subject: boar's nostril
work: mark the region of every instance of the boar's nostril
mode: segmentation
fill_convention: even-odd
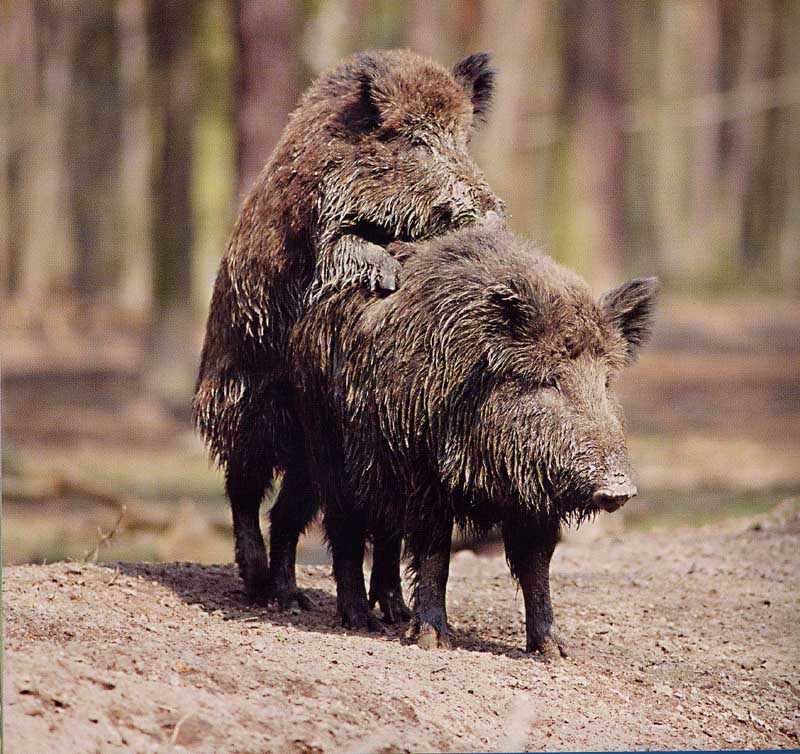
[[[608,488],[603,488],[594,492],[592,496],[592,501],[597,508],[610,512],[612,512],[623,506],[628,500],[637,494],[637,490],[632,484],[628,483]]]

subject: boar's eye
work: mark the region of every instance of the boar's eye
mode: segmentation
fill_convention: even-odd
[[[545,389],[558,390],[559,386],[558,379],[554,376],[548,376],[541,381],[539,386],[541,389]]]
[[[432,149],[431,145],[421,137],[417,136],[412,136],[407,140],[411,149],[419,153],[430,153]]]

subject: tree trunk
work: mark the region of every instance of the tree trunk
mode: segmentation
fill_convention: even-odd
[[[158,77],[153,79],[159,124],[160,144],[155,162],[153,240],[156,263],[156,299],[161,308],[189,307],[191,299],[191,269],[193,236],[193,212],[191,194],[193,133],[196,119],[197,83],[193,44],[195,27],[194,4],[191,0],[152,3],[150,23],[154,72],[158,71]]]
[[[75,52],[75,82],[70,94],[69,143],[69,163],[72,186],[73,214],[79,248],[75,277],[77,290],[86,300],[102,293],[116,293],[121,260],[119,254],[120,208],[117,182],[121,140],[117,27],[113,6],[103,0],[83,1],[76,21],[81,41]]]
[[[575,0],[570,6],[572,21],[569,25],[574,35],[569,58],[572,64],[575,107],[574,112],[573,173],[576,184],[576,240],[580,247],[577,256],[583,259],[582,266],[598,287],[605,288],[619,281],[623,274],[624,211],[623,186],[624,146],[621,124],[621,94],[619,78],[620,12],[617,0]]]
[[[203,83],[198,99],[198,122],[195,130],[193,170],[193,187],[195,223],[195,239],[193,247],[193,309],[206,315],[215,278],[238,207],[236,201],[235,102],[236,68],[238,52],[233,31],[234,19],[233,8],[228,0],[204,0],[198,27],[198,62],[200,79]]]
[[[690,273],[692,253],[684,204],[687,186],[685,150],[679,110],[679,100],[686,95],[688,74],[683,63],[687,56],[683,10],[679,4],[671,2],[662,4],[658,20],[658,88],[660,100],[659,116],[653,142],[656,192],[654,197],[655,221],[657,230],[660,273],[667,281],[687,281]]]
[[[756,165],[764,158],[763,149],[774,147],[763,142],[767,117],[762,111],[732,120],[727,125],[727,148],[722,177],[723,182],[721,194],[725,228],[727,232],[721,247],[728,250],[728,267],[737,277],[726,282],[747,282],[749,278],[748,256],[756,252],[748,248],[745,227],[747,212],[746,200],[756,174]],[[738,73],[733,84],[741,87],[768,77],[771,30],[774,20],[765,3],[745,4],[735,10],[727,4],[723,4],[723,23],[727,23],[729,32],[736,26],[740,31],[740,45],[728,63]]]
[[[151,241],[151,198],[150,193],[152,146],[152,129],[149,98],[147,29],[145,0],[117,0],[116,15],[119,39],[119,57],[121,116],[122,123],[119,168],[119,191],[121,222],[120,245],[121,258],[120,303],[124,310],[140,318],[148,316],[152,307],[153,293],[153,265]]]
[[[692,229],[689,252],[684,262],[687,275],[706,283],[712,279],[715,273],[715,251],[718,246],[719,221],[718,212],[720,128],[717,122],[708,123],[697,122],[691,130],[690,161],[689,169],[691,181],[690,191],[691,203],[688,213]],[[719,0],[708,0],[690,6],[687,32],[690,36],[693,66],[692,74],[693,82],[691,94],[699,97],[717,92],[720,85],[721,39]]]
[[[243,196],[248,191],[263,167],[286,125],[287,117],[296,104],[299,92],[299,74],[296,53],[299,22],[297,4],[292,0],[238,0],[236,4],[236,29],[240,53],[240,66],[237,107],[237,154],[239,195]]]
[[[68,109],[70,102],[73,53],[77,36],[77,1],[61,0],[39,5],[21,0],[18,10],[26,47],[23,63],[26,69],[25,77],[32,90],[24,94],[20,112],[24,143],[21,159],[22,201],[28,212],[18,270],[18,292],[27,310],[34,311],[41,308],[51,290],[71,288],[75,268],[75,248],[71,218],[66,146]],[[40,47],[41,67],[37,75],[35,58],[38,33],[46,29],[49,41]]]
[[[781,58],[780,63],[782,73],[795,76],[795,101],[780,113],[780,128],[781,138],[776,145],[770,146],[782,157],[781,170],[773,179],[774,191],[783,193],[782,214],[774,215],[777,252],[777,267],[779,286],[785,291],[800,294],[800,86],[797,82],[800,75],[800,46],[796,43],[800,35],[800,5],[792,0],[784,0],[780,5],[780,21],[779,26]]]
[[[15,274],[14,270],[18,247],[15,241],[19,234],[19,220],[22,208],[18,201],[15,212],[11,211],[18,182],[16,166],[20,149],[18,125],[21,119],[19,97],[24,95],[30,104],[35,92],[35,52],[24,38],[25,24],[22,17],[26,8],[19,2],[14,11],[6,10],[5,23],[0,24],[0,101],[6,104],[0,110],[0,292],[5,300],[13,294]],[[20,85],[23,78],[31,81],[31,86]]]
[[[547,225],[544,217],[552,191],[552,178],[550,174],[550,157],[553,152],[554,129],[561,98],[560,76],[551,45],[557,44],[550,31],[554,13],[542,3],[517,2],[493,3],[487,8],[480,47],[497,51],[493,62],[500,72],[496,80],[496,92],[493,105],[486,124],[478,128],[477,151],[490,183],[507,204],[513,227],[518,231],[546,241]],[[516,32],[509,36],[506,31],[512,27]]]

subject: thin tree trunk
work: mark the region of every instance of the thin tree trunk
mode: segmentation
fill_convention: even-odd
[[[540,239],[545,231],[545,223],[537,221],[547,206],[547,201],[539,203],[536,188],[548,173],[546,158],[549,150],[536,151],[532,146],[540,133],[529,133],[530,129],[537,131],[543,118],[526,117],[532,112],[554,116],[560,93],[560,87],[543,59],[548,23],[552,16],[542,3],[517,2],[492,2],[487,4],[482,25],[483,36],[480,42],[482,47],[497,51],[493,62],[498,70],[494,102],[486,124],[478,128],[477,151],[490,183],[498,194],[506,201],[513,226],[520,232],[531,234]],[[506,35],[509,28],[515,29],[514,35]]]
[[[17,42],[15,30],[15,17],[10,9],[5,9],[4,23],[0,24],[0,102],[6,103],[0,110],[0,293],[5,301],[12,292],[13,279],[12,266],[13,262],[12,221],[11,207],[13,187],[11,177],[15,142],[14,119],[15,66],[20,63],[16,53]]]
[[[233,9],[227,0],[204,0],[198,26],[198,62],[202,86],[198,99],[198,121],[195,130],[193,170],[193,199],[196,229],[192,265],[193,310],[206,314],[220,259],[230,233],[234,214],[238,209],[236,198],[235,95],[237,50],[233,30],[234,22]]]
[[[154,196],[153,239],[156,267],[156,298],[162,308],[188,308],[191,300],[191,263],[194,238],[191,193],[193,135],[196,118],[197,84],[193,45],[195,28],[194,3],[189,0],[153,3],[150,29],[153,48],[153,69],[160,73],[153,81],[158,107],[160,146],[157,153]]]
[[[728,232],[723,248],[728,247],[732,256],[731,264],[745,281],[748,277],[747,240],[745,235],[746,199],[755,176],[757,163],[763,158],[762,149],[767,147],[759,137],[764,133],[766,115],[762,112],[730,122],[727,158],[722,178],[723,188],[721,195],[725,216],[725,227]],[[738,25],[740,29],[741,39],[738,57],[734,64],[739,73],[735,83],[739,85],[760,81],[768,76],[772,16],[765,3],[744,4],[739,9],[740,17],[728,16],[729,28]],[[722,7],[730,13],[735,12],[727,5]]]
[[[687,223],[683,203],[687,187],[685,151],[678,108],[679,99],[687,93],[686,74],[683,68],[685,38],[684,33],[683,9],[677,2],[662,3],[658,24],[658,84],[660,99],[659,121],[654,135],[655,191],[654,201],[660,273],[668,281],[687,281],[691,267],[691,246],[687,238]]]
[[[296,50],[299,26],[298,5],[292,0],[238,0],[236,4],[236,29],[240,52],[240,72],[237,109],[237,153],[240,196],[246,193],[263,167],[286,124],[287,116],[296,104],[299,92],[299,74]]]
[[[125,310],[141,318],[150,314],[153,298],[153,265],[151,241],[151,198],[150,194],[152,146],[152,129],[149,99],[147,30],[145,0],[117,0],[116,15],[119,38],[119,68],[122,129],[118,180],[121,218],[120,249],[122,261],[120,303]]]
[[[573,5],[575,34],[572,55],[575,67],[574,172],[577,185],[577,203],[578,241],[582,241],[584,265],[597,287],[605,288],[620,280],[623,274],[624,211],[623,190],[624,145],[621,125],[621,95],[619,78],[620,10],[616,0],[576,0]]]
[[[784,195],[782,215],[775,216],[777,243],[777,265],[779,285],[785,290],[797,294],[800,290],[800,102],[798,98],[780,114],[782,139],[774,147],[782,156],[782,171],[774,178],[776,189]],[[792,0],[786,0],[781,5],[780,25],[781,45],[783,56],[781,63],[786,73],[800,74],[800,46],[796,43],[800,35],[800,5]]]
[[[75,274],[77,290],[86,302],[97,295],[117,290],[120,265],[119,248],[120,214],[118,176],[121,138],[117,37],[117,26],[113,7],[107,2],[82,2],[77,20],[81,42],[75,53],[75,84],[70,94],[69,142],[69,162],[72,184],[73,214],[79,246],[79,255]]]
[[[20,7],[29,43],[34,46],[40,24],[48,30],[48,43],[40,48],[42,56],[38,105],[24,104],[23,128],[30,128],[22,160],[21,175],[25,182],[24,199],[29,211],[19,269],[18,290],[26,308],[33,311],[39,308],[53,288],[62,289],[71,287],[76,264],[74,240],[70,209],[70,191],[66,159],[67,113],[70,102],[72,57],[77,36],[77,2],[73,0],[55,0],[41,7],[44,18],[36,19],[35,5],[21,0]]]
[[[690,258],[686,259],[692,277],[707,282],[713,277],[716,259],[714,255],[718,245],[718,203],[720,128],[718,123],[698,123],[691,129],[691,205],[690,212],[692,228]],[[720,84],[720,41],[721,37],[719,0],[707,0],[690,6],[690,22],[688,31],[691,36],[694,85],[692,95],[697,96],[709,95],[717,91]]]

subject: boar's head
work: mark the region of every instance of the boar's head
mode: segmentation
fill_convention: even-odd
[[[650,332],[656,287],[655,278],[631,280],[595,300],[583,280],[507,232],[474,230],[447,252],[448,240],[441,242],[442,253],[436,265],[427,260],[428,275],[418,291],[430,328],[426,339],[431,371],[425,386],[429,425],[443,479],[466,496],[506,505],[519,505],[568,520],[579,520],[600,510],[613,511],[636,493],[625,440],[623,414],[612,387],[619,372],[633,361]],[[410,296],[420,277],[409,276]]]
[[[390,50],[361,53],[335,70],[319,90],[325,95],[335,94],[343,104],[330,120],[329,128],[336,151],[331,158],[330,190],[324,192],[330,204],[319,209],[340,218],[338,226],[382,245],[395,239],[414,240],[434,236],[476,222],[488,212],[504,214],[504,206],[490,188],[467,150],[476,124],[489,112],[495,76],[485,52],[469,56],[449,70],[406,50]]]

